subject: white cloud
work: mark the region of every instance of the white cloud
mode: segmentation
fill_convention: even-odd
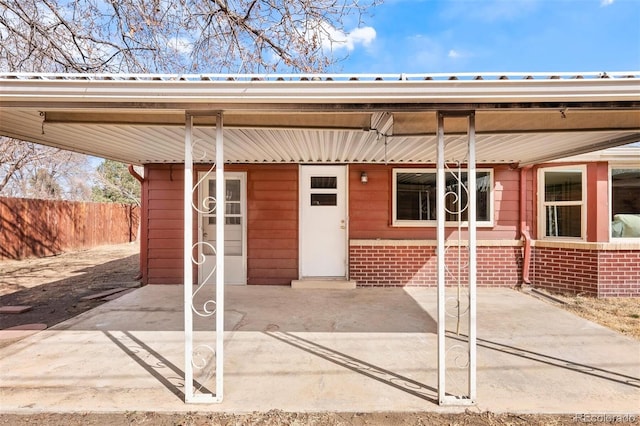
[[[454,49],[450,49],[447,54],[447,58],[451,60],[457,60],[455,61],[464,60],[470,58],[474,56],[474,52],[466,51],[468,50]]]
[[[366,27],[356,28],[350,32],[345,34],[344,32],[336,29],[329,24],[325,23],[323,26],[324,37],[322,42],[323,48],[334,51],[342,49],[347,49],[348,51],[352,51],[359,45],[366,47],[370,46],[376,37],[376,30],[371,27]]]
[[[365,26],[367,27],[357,28],[350,33],[349,32],[348,38],[351,39],[354,44],[361,44],[366,47],[370,45],[376,37],[376,31],[373,27]]]
[[[614,0],[601,0],[600,4],[603,8],[604,7],[608,6],[614,3]]]

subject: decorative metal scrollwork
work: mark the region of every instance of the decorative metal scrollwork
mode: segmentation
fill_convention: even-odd
[[[470,191],[475,190],[476,182],[470,182],[468,178],[468,171],[462,167],[467,159],[450,162],[444,162],[445,187],[443,199],[444,203],[443,209],[446,216],[448,226],[453,225],[458,232],[446,240],[444,250],[444,260],[443,264],[445,285],[444,309],[445,315],[445,329],[454,335],[459,336],[466,331],[467,323],[471,313],[471,302],[469,284],[469,244],[463,238],[470,211]],[[471,367],[470,350],[468,342],[454,342],[450,337],[445,340],[444,362],[445,366],[446,381],[449,385],[445,392],[457,399],[465,399],[466,389],[469,378],[467,371]]]
[[[211,288],[215,278],[217,269],[215,265],[206,271],[202,268],[209,254],[215,256],[217,251],[214,243],[202,240],[203,236],[202,232],[197,232],[196,242],[192,246],[191,255],[191,261],[193,265],[197,266],[201,273],[206,273],[206,276],[199,276],[198,284],[191,295],[191,311],[200,318],[214,318],[217,312],[217,303],[215,299],[215,291],[209,292],[204,288]],[[192,199],[191,206],[196,215],[201,215],[204,219],[216,214],[219,196],[207,186],[215,170],[216,164],[211,164],[205,172],[200,174],[192,188]],[[195,346],[192,351],[191,362],[194,372],[195,379],[194,392],[198,392],[216,375],[216,353],[214,348],[208,344],[204,343]],[[198,155],[194,155],[197,161],[206,161],[208,156],[206,150],[202,147],[198,151]],[[192,148],[195,153],[198,143],[202,140],[197,140],[192,143]],[[202,141],[205,147],[207,141]]]
[[[201,114],[197,116],[216,116],[215,144],[212,144],[210,132],[203,128],[196,129],[194,125],[194,115],[187,113],[185,121],[185,161],[184,202],[185,240],[184,249],[185,357],[184,378],[185,402],[192,403],[221,402],[223,393],[223,343],[224,299],[222,291],[223,279],[219,277],[222,267],[217,267],[224,254],[224,249],[220,247],[224,240],[222,223],[215,224],[216,216],[225,216],[218,213],[224,210],[224,194],[219,191],[221,185],[224,185],[222,114]],[[206,168],[194,168],[194,161],[201,164],[209,163]],[[194,238],[194,220],[197,216],[198,231]],[[198,273],[197,284],[194,285],[194,271],[197,267]],[[206,232],[211,232],[210,228],[216,230],[216,236],[208,236]],[[211,378],[215,378],[215,390],[210,387]],[[193,138],[196,131],[200,139]],[[222,203],[222,208],[218,209],[218,203]]]
[[[451,295],[446,298],[445,309],[447,316],[455,318],[458,318],[465,315],[469,312],[469,308],[468,291],[462,288],[460,296],[456,295]]]
[[[212,347],[206,344],[202,344],[197,346],[193,349],[191,363],[195,371],[200,372],[197,374],[197,382],[201,384],[194,389],[199,392],[206,383],[215,376],[215,362],[216,352]]]
[[[446,354],[448,358],[452,358],[456,367],[462,369],[466,369],[469,365],[469,355],[467,351],[467,348],[460,344],[454,344],[447,348]]]
[[[216,301],[213,299],[208,299],[203,302],[201,307],[196,305],[196,297],[200,292],[210,281],[211,277],[215,276],[216,271],[216,267],[214,266],[207,276],[204,277],[192,294],[192,299],[191,308],[194,313],[201,317],[208,317],[213,316],[216,312]],[[216,253],[216,249],[210,242],[198,241],[192,246],[192,252],[197,251],[198,253],[197,258],[192,256],[192,262],[198,266],[204,264],[206,258],[201,247],[208,247],[214,255]]]
[[[200,214],[213,214],[216,212],[217,204],[216,196],[209,195],[208,193],[206,197],[202,197],[201,205],[193,201],[192,202],[192,206],[195,211]],[[210,168],[206,171],[193,187],[192,192],[192,199],[198,199],[198,193],[202,184],[203,184],[213,172],[215,168],[215,164],[212,164]]]
[[[457,215],[459,222],[463,212],[467,211],[469,204],[469,188],[462,178],[461,162],[455,162],[456,166],[455,170],[450,167],[448,163],[445,163],[445,168],[446,172],[455,179],[456,183],[445,188],[445,201],[449,198],[453,198],[451,205],[457,205],[457,209],[449,208],[447,203],[445,203],[444,208],[447,213]],[[459,204],[463,201],[462,193],[467,194],[464,198],[464,204]]]

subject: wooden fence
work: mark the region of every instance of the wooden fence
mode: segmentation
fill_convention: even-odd
[[[0,260],[48,256],[67,251],[90,248],[99,245],[129,242],[136,239],[139,221],[139,207],[125,204],[78,202],[0,197]]]

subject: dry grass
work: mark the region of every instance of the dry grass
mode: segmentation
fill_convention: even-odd
[[[554,297],[564,302],[563,308],[584,318],[597,323],[628,336],[640,340],[640,298],[608,298],[600,299],[593,297],[583,296],[561,295],[553,294]]]

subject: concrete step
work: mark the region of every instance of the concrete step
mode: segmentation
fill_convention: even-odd
[[[356,281],[351,280],[329,279],[304,279],[302,280],[292,280],[291,285],[292,289],[356,289]]]

